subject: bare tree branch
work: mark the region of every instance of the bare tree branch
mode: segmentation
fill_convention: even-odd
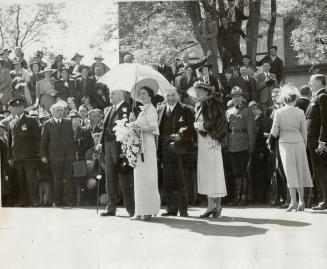
[[[171,64],[176,57],[178,55],[188,49],[196,46],[200,44],[198,43],[194,42],[196,43],[190,45],[183,48],[177,52],[167,61],[169,65],[170,64]]]
[[[29,25],[30,26],[27,26],[24,34],[20,42],[20,46],[23,46],[23,44],[26,38],[30,32],[32,28],[38,20],[40,13],[41,15],[41,10],[39,10],[37,14],[36,13],[35,17]]]
[[[28,39],[27,40],[23,45],[24,46],[25,46],[32,41],[38,36],[39,36],[43,29],[41,29],[38,31]]]
[[[20,16],[21,6],[19,5],[16,6],[17,8],[16,20],[17,34],[15,42],[15,46],[18,46],[19,42],[18,44],[19,41],[20,33],[20,28],[19,24]]]

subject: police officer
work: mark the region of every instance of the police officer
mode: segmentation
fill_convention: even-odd
[[[23,97],[19,96],[9,102],[9,105],[13,107],[13,111],[16,116],[9,124],[8,140],[9,150],[8,158],[10,166],[14,166],[17,172],[19,185],[19,202],[17,206],[26,206],[31,204],[34,207],[38,206],[38,183],[36,175],[37,156],[39,149],[40,135],[40,131],[38,123],[36,119],[25,114],[24,109],[26,102]]]
[[[247,169],[249,158],[255,149],[256,135],[256,128],[255,117],[253,111],[245,105],[245,99],[241,88],[235,86],[232,90],[230,96],[233,100],[233,106],[225,112],[228,123],[228,130],[227,143],[228,155],[230,160],[232,172],[235,184],[236,199],[231,205],[245,205],[247,201],[248,183],[248,173]]]

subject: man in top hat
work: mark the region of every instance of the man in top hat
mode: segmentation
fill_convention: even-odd
[[[201,73],[200,74],[199,80],[214,87],[215,91],[215,92],[219,92],[219,85],[218,81],[210,72],[212,69],[212,64],[206,63],[206,64],[202,66],[197,70]]]
[[[63,67],[59,70],[61,71],[61,76],[60,80],[55,81],[55,89],[58,93],[57,92],[57,97],[60,97],[61,99],[66,101],[69,97],[73,97],[76,98],[77,94],[76,92],[75,85],[74,81],[69,78],[69,70],[67,67]]]
[[[50,109],[52,115],[51,119],[44,123],[42,130],[40,147],[41,157],[41,161],[46,164],[50,163],[53,179],[53,206],[64,205],[71,205],[72,193],[72,183],[71,179],[72,175],[72,163],[76,158],[75,153],[74,134],[71,120],[64,118],[64,106],[59,102],[53,105]]]
[[[187,175],[192,166],[192,159],[189,155],[193,153],[192,148],[195,131],[193,126],[194,120],[194,116],[191,108],[179,102],[179,97],[176,89],[170,89],[165,95],[165,101],[158,106],[159,127],[160,133],[158,147],[158,152],[162,167],[162,177],[164,193],[167,205],[167,212],[161,215],[166,216],[176,216],[179,211],[180,216],[187,216],[187,189],[189,178]]]
[[[78,53],[74,53],[76,54],[70,59],[75,63],[73,65],[69,66],[69,74],[74,78],[78,78],[76,77],[80,76],[79,68],[81,65],[82,58],[85,56]]]
[[[247,201],[248,191],[248,176],[247,167],[250,155],[254,153],[256,140],[256,127],[255,118],[252,110],[244,104],[244,94],[241,88],[235,86],[232,90],[230,96],[232,97],[234,106],[225,112],[228,124],[228,133],[227,140],[228,154],[230,161],[233,175],[235,182],[236,191],[235,200],[232,204],[235,205],[245,205]]]
[[[165,55],[161,55],[159,59],[159,63],[157,67],[156,68],[160,74],[161,73],[172,85],[174,81],[174,77],[173,72],[171,66],[167,65],[166,62],[166,57]]]
[[[240,66],[240,76],[235,79],[234,84],[233,86],[237,86],[241,88],[244,94],[245,93],[246,94],[246,98],[248,102],[251,101],[256,101],[257,99],[257,93],[256,82],[255,78],[249,76],[248,69],[246,66],[242,66],[241,68]]]
[[[277,54],[278,47],[273,45],[274,46],[271,46],[269,51],[269,55],[266,55],[263,59],[258,62],[257,63],[258,66],[260,66],[264,64],[265,62],[269,62],[270,64],[270,72],[275,75],[279,86],[280,82],[281,83],[283,75],[283,71],[284,67],[283,60],[278,57]]]
[[[13,66],[12,64],[12,60],[9,57],[9,56],[12,51],[13,50],[7,49],[9,48],[5,48],[1,50],[0,55],[0,57],[1,55],[3,59],[2,62],[3,60],[2,66],[7,69],[10,70],[12,70]]]
[[[123,119],[125,117],[128,119],[132,110],[132,106],[125,101],[125,93],[121,90],[115,90],[110,92],[110,100],[112,104],[106,112],[103,131],[100,140],[100,146],[104,152],[105,156],[106,170],[105,169],[106,177],[106,189],[108,197],[108,201],[106,211],[100,214],[102,216],[115,216],[117,207],[118,187],[119,185],[122,193],[125,206],[130,218],[135,214],[133,182],[133,177],[131,173],[122,174],[116,167],[119,162],[121,151],[121,144],[117,142],[115,132],[113,129],[115,125],[115,121]]]
[[[79,72],[81,75],[81,77],[77,78],[75,81],[75,86],[77,94],[77,97],[78,103],[81,103],[81,99],[85,96],[88,96],[90,100],[91,99],[94,91],[95,83],[95,79],[89,76],[90,69],[88,66],[82,65],[79,68]]]
[[[94,58],[95,62],[91,65],[91,71],[92,75],[95,75],[95,67],[100,65],[101,66],[103,70],[103,74],[107,73],[110,69],[105,63],[103,63],[104,58],[103,57],[101,54],[97,54]]]
[[[9,102],[14,111],[15,117],[9,124],[8,141],[9,148],[8,155],[9,164],[13,167],[14,165],[17,172],[19,184],[19,202],[18,206],[25,206],[30,204],[33,206],[38,206],[38,184],[36,176],[36,171],[38,148],[39,150],[40,133],[39,126],[35,118],[29,116],[24,113],[25,99],[18,97]]]

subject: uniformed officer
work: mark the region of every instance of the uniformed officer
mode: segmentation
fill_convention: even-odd
[[[23,97],[19,96],[9,102],[9,105],[13,107],[13,111],[16,116],[9,124],[8,141],[9,149],[8,154],[8,158],[10,166],[14,166],[17,172],[19,185],[19,202],[17,206],[26,206],[31,204],[33,207],[38,206],[38,183],[36,175],[37,156],[39,149],[40,135],[40,131],[38,123],[36,119],[25,114],[24,111],[24,107],[26,103]]]
[[[230,160],[232,172],[235,183],[236,198],[232,205],[245,205],[247,201],[248,183],[248,173],[247,169],[249,158],[255,149],[256,135],[256,128],[255,117],[253,111],[245,105],[245,99],[241,88],[235,86],[232,90],[230,96],[233,100],[233,107],[227,110],[226,115],[228,123],[228,134],[227,138],[228,154]]]

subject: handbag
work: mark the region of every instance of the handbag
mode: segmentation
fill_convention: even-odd
[[[87,176],[87,169],[86,162],[84,160],[81,160],[73,162],[73,177],[82,177]]]

